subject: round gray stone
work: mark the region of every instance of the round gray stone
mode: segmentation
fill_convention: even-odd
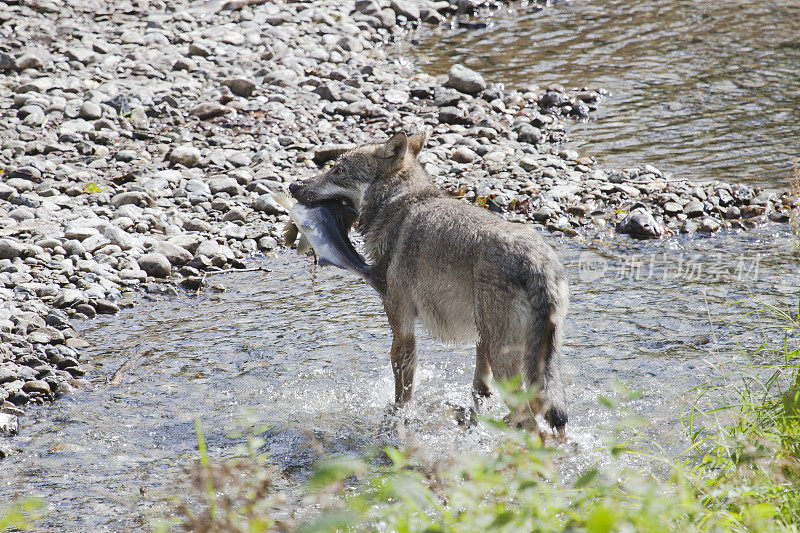
[[[463,93],[474,95],[486,89],[487,85],[483,77],[477,72],[467,68],[459,64],[455,64],[450,69],[448,75],[448,80],[445,86],[453,88]]]
[[[153,252],[142,255],[138,260],[139,267],[149,275],[158,278],[165,278],[169,276],[171,271],[171,264],[167,257],[164,254],[156,252]]]
[[[17,241],[10,239],[0,239],[0,259],[13,259],[24,254],[26,250],[25,246]]]
[[[452,160],[458,163],[470,163],[478,159],[478,155],[474,151],[469,148],[465,146],[461,146],[455,150],[452,156]]]
[[[245,78],[233,78],[226,81],[225,84],[231,91],[235,95],[243,97],[250,97],[255,89],[256,87],[254,82]]]
[[[88,120],[96,120],[102,117],[102,110],[99,104],[91,101],[87,101],[82,104],[79,113],[79,117]]]
[[[182,145],[173,149],[169,156],[170,162],[174,164],[180,164],[186,167],[194,167],[199,163],[201,154],[199,149],[191,145]]]
[[[281,204],[277,202],[271,192],[260,196],[254,200],[252,206],[257,211],[264,212],[271,215],[286,214],[286,209]]]
[[[639,207],[630,212],[616,227],[616,231],[620,233],[629,234],[633,237],[641,239],[654,238],[660,237],[664,232],[663,228],[654,218],[649,211],[641,207]]]

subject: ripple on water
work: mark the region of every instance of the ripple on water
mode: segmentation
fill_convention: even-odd
[[[493,24],[485,30],[440,28],[423,30],[421,45],[410,50],[418,66],[429,73],[446,73],[452,63],[461,62],[484,73],[488,79],[516,88],[533,83],[544,86],[558,82],[568,87],[603,87],[613,92],[589,122],[567,125],[574,140],[572,146],[616,169],[647,163],[693,178],[718,179],[784,187],[791,181],[791,162],[800,155],[800,51],[796,37],[800,32],[800,5],[794,0],[744,3],[732,0],[652,0],[645,2],[634,0],[574,0],[566,5],[558,2],[540,12],[520,2],[496,14]]]
[[[319,442],[328,453],[354,453],[391,443],[412,445],[435,458],[465,451],[486,451],[497,445],[497,437],[483,426],[465,432],[457,427],[453,408],[469,404],[474,358],[472,347],[448,347],[421,335],[416,400],[407,413],[402,435],[387,432],[384,418],[394,390],[388,359],[390,332],[377,295],[362,282],[333,269],[311,269],[309,260],[284,251],[273,258],[253,259],[272,272],[244,272],[216,278],[228,291],[145,301],[134,309],[79,324],[78,329],[93,345],[88,354],[98,366],[89,376],[94,388],[76,392],[52,405],[31,410],[15,443],[24,452],[2,461],[0,501],[19,495],[40,496],[53,507],[44,525],[70,531],[135,529],[165,509],[159,497],[185,491],[184,468],[196,459],[195,417],[202,421],[211,456],[228,456],[237,440],[227,435],[239,425],[241,409],[251,409],[253,420],[270,425],[266,447],[285,474],[300,481],[318,456],[311,442]],[[614,380],[628,381],[644,392],[631,408],[654,421],[645,431],[660,444],[675,451],[683,446],[682,430],[676,420],[687,389],[699,383],[711,365],[742,358],[738,343],[749,347],[764,336],[756,317],[736,321],[758,299],[782,305],[796,302],[796,268],[786,227],[769,226],[750,233],[730,233],[708,238],[698,236],[640,243],[610,235],[583,243],[564,241],[557,245],[570,273],[571,305],[567,326],[564,364],[570,408],[570,446],[576,452],[560,466],[568,474],[599,458],[594,449],[604,433],[596,427],[613,422],[615,416],[598,406],[597,396],[612,394]],[[757,280],[659,275],[637,279],[630,275],[629,265],[666,254],[672,269],[682,255],[703,266],[720,265],[733,271],[738,263],[761,261]],[[606,261],[605,275],[595,278],[581,268],[585,253],[596,253]],[[133,355],[140,354],[115,387],[106,382]],[[495,399],[488,410],[502,415],[504,409]]]

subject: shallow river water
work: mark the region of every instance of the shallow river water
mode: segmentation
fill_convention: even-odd
[[[312,268],[310,259],[283,251],[273,257],[254,258],[249,265],[267,267],[271,272],[232,273],[211,278],[228,290],[147,300],[117,315],[79,323],[79,331],[92,345],[87,354],[98,366],[88,376],[94,387],[76,392],[48,406],[31,409],[13,445],[22,451],[2,461],[0,502],[19,496],[37,496],[49,503],[50,513],[41,525],[64,531],[135,531],[168,508],[161,497],[186,491],[185,467],[197,460],[196,418],[203,423],[211,456],[230,456],[236,440],[226,436],[239,425],[242,409],[252,409],[254,421],[270,425],[266,447],[285,474],[301,481],[318,455],[311,443],[316,440],[329,453],[352,453],[398,441],[381,428],[393,389],[388,357],[391,335],[377,295],[363,283],[335,269]],[[772,225],[750,232],[639,243],[611,235],[582,242],[553,239],[570,271],[571,294],[564,362],[570,410],[568,450],[573,458],[563,466],[566,476],[598,458],[599,426],[615,418],[598,404],[598,396],[613,394],[615,380],[623,380],[644,392],[630,407],[653,421],[645,432],[676,454],[686,444],[678,417],[688,389],[701,383],[715,365],[744,359],[747,350],[768,339],[780,339],[780,332],[761,329],[758,315],[740,321],[741,314],[758,306],[754,299],[783,306],[797,305],[797,267],[787,226]],[[452,405],[469,405],[475,348],[445,346],[421,334],[416,402],[406,414],[408,428],[400,443],[416,445],[434,457],[459,451],[481,451],[497,445],[497,438],[481,426],[466,430],[457,427]],[[107,383],[134,356],[117,385]]]
[[[542,10],[534,3],[516,2],[496,13],[486,29],[462,28],[421,31],[418,45],[411,45],[407,52],[424,72],[440,74],[457,61],[481,71],[489,81],[503,82],[510,88],[559,83],[566,87],[605,88],[612,93],[586,123],[573,123],[569,128],[573,147],[616,169],[648,163],[686,178],[723,179],[761,185],[784,186],[791,180],[792,161],[800,156],[800,3],[795,0],[743,1],[739,0],[573,0],[567,3],[555,1]]]

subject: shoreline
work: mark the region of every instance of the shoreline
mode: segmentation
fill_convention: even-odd
[[[304,179],[348,145],[385,139],[394,131],[427,131],[429,140],[419,159],[439,187],[517,221],[534,223],[554,233],[572,236],[610,226],[641,237],[754,226],[770,220],[787,222],[791,205],[788,196],[737,184],[666,179],[657,168],[644,164],[634,169],[606,170],[574,151],[560,148],[564,121],[588,116],[602,102],[600,93],[537,86],[502,91],[473,70],[453,68],[449,77],[432,77],[394,61],[387,48],[408,40],[407,21],[414,18],[440,23],[455,14],[448,2],[360,0],[353,2],[274,2],[212,12],[223,3],[177,4],[171,12],[154,13],[131,2],[98,2],[75,8],[52,2],[0,6],[0,113],[8,126],[0,135],[0,373],[0,439],[13,435],[28,403],[44,403],[85,385],[81,340],[70,325],[70,318],[118,312],[136,293],[202,289],[207,272],[242,267],[244,258],[278,247],[286,214],[269,196],[295,179]]]

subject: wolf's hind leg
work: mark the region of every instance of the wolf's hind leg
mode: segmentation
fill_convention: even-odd
[[[476,408],[479,407],[483,400],[490,397],[491,393],[488,383],[491,371],[489,360],[489,344],[480,339],[476,348],[476,365],[472,388],[472,394]]]
[[[520,370],[521,354],[519,350],[503,347],[492,354],[492,359],[493,363],[497,360],[496,369],[494,373],[495,379],[508,383],[520,376]],[[539,432],[539,428],[535,418],[536,413],[529,402],[525,401],[506,401],[507,405],[510,411],[504,419],[509,426],[518,429],[524,429],[531,432]],[[517,382],[520,389],[524,388],[522,382]]]
[[[393,340],[390,354],[391,358],[391,363],[395,381],[395,403],[400,406],[408,402],[412,399],[415,370],[417,361],[416,339],[413,333],[411,335],[401,337],[395,334]]]
[[[517,291],[502,290],[496,286],[490,286],[476,295],[476,325],[480,340],[478,345],[475,381],[473,385],[473,393],[481,388],[480,381],[489,375],[481,372],[484,368],[490,368],[496,382],[509,382],[519,377],[523,371],[523,353],[525,348],[524,321],[528,316],[521,317],[524,309],[523,303]],[[505,421],[514,428],[524,428],[530,431],[538,431],[535,415],[527,401],[518,405],[513,402],[507,402],[510,412]],[[518,385],[524,389],[523,382]]]

